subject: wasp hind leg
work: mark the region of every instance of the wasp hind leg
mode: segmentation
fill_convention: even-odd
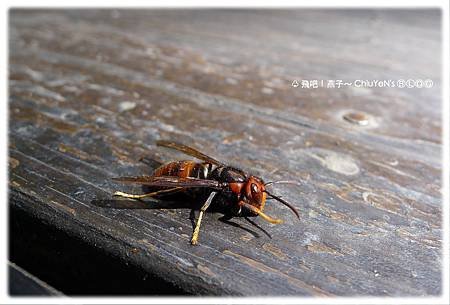
[[[126,198],[135,199],[139,199],[148,197],[152,197],[158,195],[166,194],[169,193],[173,193],[182,189],[184,188],[180,187],[176,187],[174,188],[173,188],[162,190],[157,191],[144,194],[131,194],[118,191],[117,191],[112,195],[117,196],[118,196]]]
[[[203,206],[201,207],[198,219],[197,220],[195,228],[191,239],[191,243],[192,245],[196,245],[198,241],[199,232],[202,219],[204,213],[210,205],[214,197],[217,193],[218,192],[211,192],[211,193]]]

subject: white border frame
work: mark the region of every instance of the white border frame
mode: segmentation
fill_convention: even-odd
[[[443,294],[439,297],[398,298],[386,297],[361,297],[313,298],[291,297],[252,297],[246,298],[220,297],[69,297],[11,298],[7,291],[7,247],[0,246],[0,304],[90,304],[122,304],[126,303],[141,304],[153,303],[164,304],[209,304],[213,303],[222,304],[320,304],[324,303],[333,304],[449,304],[449,296],[449,153],[449,82],[449,4],[447,0],[438,1],[434,0],[416,1],[384,0],[374,2],[348,1],[339,1],[323,0],[306,3],[297,1],[248,1],[243,5],[242,1],[233,0],[214,4],[206,0],[190,1],[155,1],[151,3],[146,1],[132,0],[125,1],[121,0],[80,0],[66,8],[116,8],[139,7],[153,8],[224,7],[242,8],[251,7],[277,8],[284,7],[300,8],[304,7],[329,8],[442,8],[442,73],[442,121],[443,131],[442,135],[443,151],[442,189],[443,197],[443,274]],[[7,227],[8,177],[7,157],[8,153],[8,94],[7,73],[2,73],[0,79],[4,89],[2,108],[0,112],[0,121],[2,125],[0,138],[1,146],[4,150],[0,155],[0,162],[5,168],[0,173],[1,185],[0,223],[2,227],[0,231],[0,245],[8,245]],[[3,5],[2,16],[0,54],[2,55],[3,71],[8,72],[8,10],[12,7],[39,7],[44,8],[61,7],[61,1],[52,0],[42,1],[17,1],[7,0]]]

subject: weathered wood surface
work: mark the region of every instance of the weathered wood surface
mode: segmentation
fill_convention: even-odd
[[[441,190],[440,12],[436,10],[421,11],[375,10],[119,10],[83,10],[41,11],[11,10],[10,17],[9,115],[10,204],[12,208],[23,210],[145,269],[189,293],[221,295],[385,295],[396,296],[437,295],[441,293],[442,207]],[[162,163],[187,156],[153,145],[156,139],[176,140],[201,148],[205,153],[260,175],[267,180],[299,180],[298,185],[275,185],[273,191],[294,203],[301,213],[300,222],[283,205],[268,202],[266,213],[286,219],[283,225],[271,225],[257,218],[253,220],[272,237],[242,219],[233,219],[230,224],[219,221],[220,213],[209,213],[203,223],[199,246],[188,244],[192,228],[189,209],[158,209],[153,204],[136,209],[94,203],[111,200],[115,190],[140,192],[139,188],[115,184],[109,178],[120,175],[149,174],[152,168],[137,161],[142,155]],[[293,79],[355,80],[360,79],[396,80],[401,78],[432,79],[435,85],[429,89],[371,88],[310,89],[292,88]],[[367,126],[355,126],[342,118],[351,111],[365,112],[371,120]]]

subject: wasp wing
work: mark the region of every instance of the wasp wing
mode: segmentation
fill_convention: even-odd
[[[217,166],[224,166],[226,165],[218,161],[213,158],[208,156],[193,148],[182,144],[170,141],[163,140],[159,140],[155,143],[159,146],[170,148],[177,150],[201,160],[208,162]]]
[[[132,183],[149,186],[160,187],[171,187],[194,188],[204,187],[203,188],[223,189],[223,185],[217,181],[213,180],[202,179],[192,178],[184,178],[169,176],[156,176],[158,177],[150,176],[135,176],[131,177],[120,177],[112,178],[113,180],[124,183]]]

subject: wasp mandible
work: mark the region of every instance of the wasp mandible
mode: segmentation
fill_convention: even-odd
[[[181,192],[194,199],[206,199],[201,208],[191,239],[191,244],[197,244],[201,222],[205,211],[212,205],[222,205],[230,216],[247,216],[252,217],[259,216],[272,224],[280,224],[283,220],[270,217],[263,212],[267,197],[277,200],[291,209],[299,219],[299,212],[289,203],[268,191],[265,187],[274,182],[265,183],[261,178],[249,174],[240,169],[227,165],[212,158],[191,147],[171,141],[160,140],[156,142],[157,145],[177,150],[203,161],[204,162],[186,161],[175,161],[158,167],[151,176],[119,177],[112,179],[124,183],[134,183],[149,187],[153,191],[143,194],[130,194],[117,191],[113,195],[135,199],[140,199],[148,197],[156,197],[163,200],[165,196]]]

